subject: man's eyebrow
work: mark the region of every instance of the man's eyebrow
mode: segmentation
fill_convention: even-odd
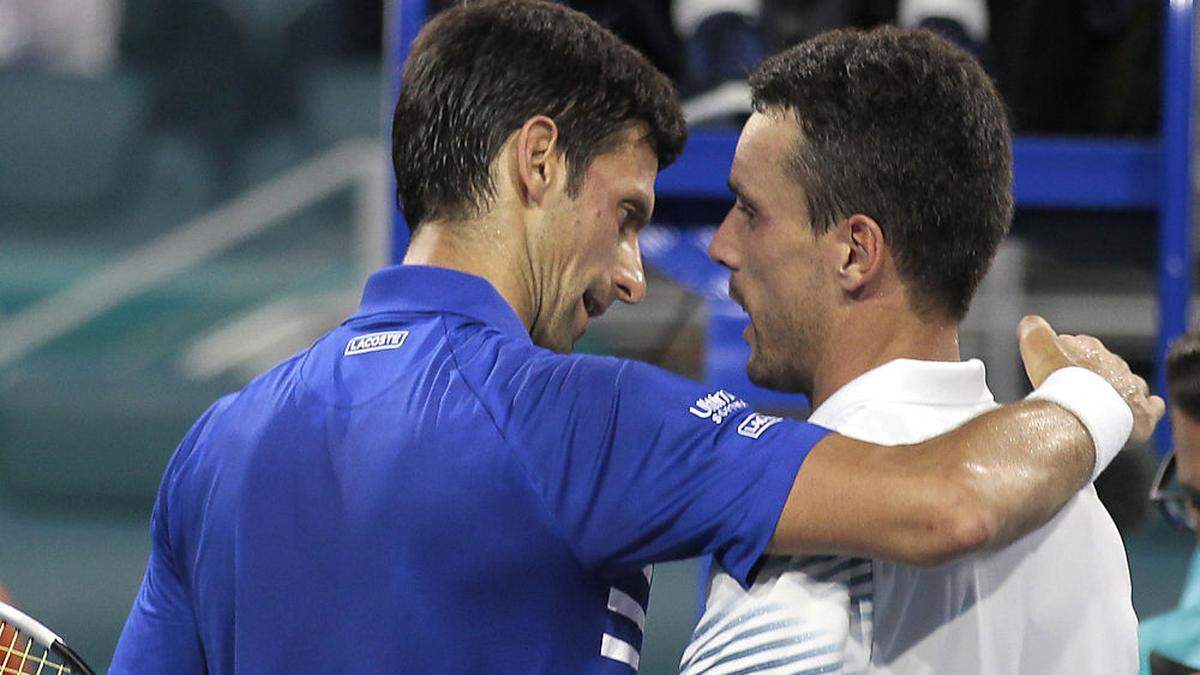
[[[727,180],[728,188],[733,195],[744,204],[753,208],[756,203],[754,199],[745,193],[742,187],[735,183],[732,178]]]

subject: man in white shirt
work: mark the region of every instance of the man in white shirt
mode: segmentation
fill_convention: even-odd
[[[1002,102],[988,77],[970,56],[928,32],[884,28],[829,33],[770,58],[751,78],[756,112],[743,129],[729,179],[738,201],[714,236],[709,254],[731,270],[730,292],[752,318],[745,335],[753,350],[746,370],[757,384],[808,394],[815,407],[811,421],[858,439],[896,445],[916,442],[951,429],[995,407],[980,361],[960,361],[957,327],[1011,220],[1011,140]],[[710,577],[707,608],[680,665],[684,673],[1061,673],[1134,673],[1137,669],[1136,624],[1125,552],[1115,527],[1089,484],[1051,522],[1006,548],[939,567],[920,568],[870,559],[872,551],[839,550],[844,556],[764,559],[753,586],[745,592],[718,567]],[[1083,352],[1100,347],[1091,337],[1063,337],[1068,348]],[[1026,332],[1041,320],[1025,320]]]

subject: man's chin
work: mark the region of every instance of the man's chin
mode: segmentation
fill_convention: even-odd
[[[569,354],[573,352],[576,342],[581,339],[585,331],[567,331],[539,331],[531,334],[531,339],[536,346],[561,354]]]
[[[561,353],[570,353],[574,352],[576,344],[583,338],[587,331],[587,325],[585,325],[572,331],[572,337],[564,340],[565,348]]]
[[[747,364],[746,370],[747,376],[751,383],[759,387],[775,390],[775,382],[770,372],[754,365],[753,360]]]
[[[746,367],[746,371],[749,381],[759,387],[783,393],[800,393],[809,396],[811,388],[804,383],[803,379],[778,367],[774,367],[752,353]]]
[[[581,333],[580,335],[572,339],[566,344],[565,344],[563,349],[553,349],[557,352],[563,354],[570,354],[575,352],[576,345],[583,336]]]
[[[581,334],[573,338],[564,337],[554,341],[550,344],[544,346],[552,351],[561,354],[570,354],[574,352],[576,343],[582,338]]]

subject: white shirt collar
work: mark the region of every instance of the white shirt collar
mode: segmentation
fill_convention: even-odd
[[[862,374],[839,389],[812,412],[809,422],[832,428],[849,413],[867,403],[902,403],[960,406],[995,402],[986,382],[984,364],[977,359],[960,362],[895,359]]]

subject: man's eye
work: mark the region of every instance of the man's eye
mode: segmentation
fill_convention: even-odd
[[[644,224],[640,210],[630,207],[622,207],[619,214],[620,220],[620,229],[637,231],[641,229]]]

